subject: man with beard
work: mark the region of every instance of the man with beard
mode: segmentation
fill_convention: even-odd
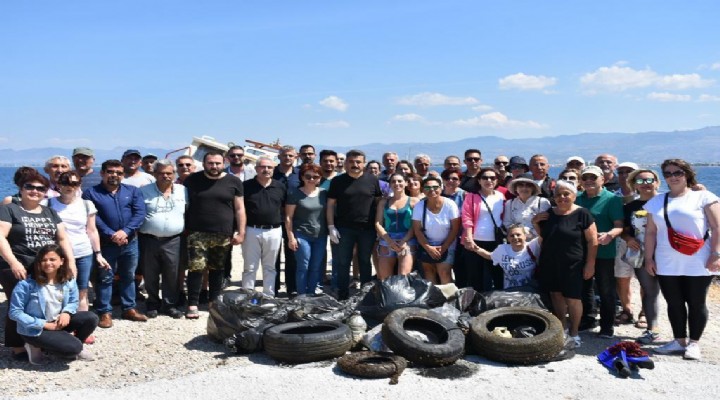
[[[154,163],[158,160],[157,156],[151,153],[149,153],[142,157],[141,162],[141,169],[145,172],[152,175],[154,174],[154,170],[153,167]]]
[[[203,171],[192,174],[185,181],[189,196],[189,207],[186,213],[186,228],[188,232],[188,305],[185,316],[189,319],[199,319],[198,306],[204,271],[208,271],[209,291],[209,301],[214,302],[221,291],[225,261],[231,245],[241,244],[245,236],[245,214],[242,181],[224,172],[223,154],[217,151],[209,151],[203,158]]]
[[[300,147],[299,152],[300,159],[303,164],[310,164],[315,162],[316,155],[315,150],[313,146],[309,144],[305,144]]]
[[[321,179],[320,188],[328,190],[330,185],[331,180],[337,175],[336,168],[338,160],[336,151],[330,150],[322,150],[320,153],[320,162],[322,178]]]
[[[96,224],[101,242],[101,252],[111,268],[98,268],[97,273],[95,308],[100,316],[99,327],[109,329],[112,325],[112,308],[111,301],[114,275],[118,273],[121,305],[122,305],[122,319],[144,322],[148,318],[136,310],[135,272],[138,264],[138,248],[137,231],[144,221],[146,212],[142,194],[138,188],[121,183],[121,178],[124,174],[122,163],[117,160],[106,160],[101,167],[102,183],[83,192],[83,199],[92,201],[97,209]]]
[[[379,179],[388,182],[389,178],[396,170],[396,165],[399,159],[397,153],[393,152],[385,152],[382,157],[382,163],[385,168],[380,174]]]
[[[333,289],[337,291],[339,300],[346,300],[349,296],[349,275],[354,246],[357,245],[357,251],[361,283],[365,283],[371,281],[372,269],[370,259],[376,236],[374,225],[376,205],[377,201],[382,195],[377,177],[369,173],[364,173],[365,155],[362,151],[352,150],[347,153],[345,165],[346,173],[338,176],[333,179],[329,188],[326,213],[329,234],[331,242],[338,245],[333,260]]]
[[[615,169],[617,165],[617,159],[614,155],[608,154],[600,154],[595,160],[595,166],[599,167],[603,171],[604,186],[609,192],[614,192],[620,189],[620,184],[617,176],[615,173]]]
[[[299,172],[299,168],[294,166],[298,154],[293,146],[286,145],[282,147],[279,154],[280,162],[275,168],[271,178],[283,184],[287,192],[290,193],[298,189],[300,185]],[[293,251],[289,248],[288,243],[287,231],[284,224],[281,224],[283,247],[283,253],[285,264],[284,275],[287,295],[296,292],[296,260]],[[276,261],[276,279],[274,288],[277,291],[280,287],[281,258],[279,252]],[[281,211],[284,219],[284,203]]]
[[[93,170],[93,167],[95,159],[93,150],[86,147],[78,147],[73,150],[72,157],[74,168],[81,178],[81,189],[84,191],[100,183],[102,179],[99,172]]]
[[[253,178],[257,172],[252,168],[246,168],[243,158],[245,153],[243,147],[235,145],[230,147],[227,152],[225,157],[227,161],[228,165],[225,172],[238,178],[242,181],[246,181]]]
[[[283,235],[281,228],[283,217],[281,210],[285,204],[287,192],[286,187],[279,181],[272,178],[273,161],[267,157],[259,157],[256,167],[256,178],[243,182],[245,208],[247,217],[246,237],[242,247],[244,264],[242,286],[246,289],[254,290],[258,268],[262,267],[263,273],[263,293],[269,296],[276,296],[276,276],[275,261],[278,257]],[[286,274],[286,284],[289,288],[289,282]],[[289,256],[294,258],[294,253]]]
[[[154,318],[161,312],[175,319],[182,317],[183,313],[177,309],[178,303],[178,291],[177,280],[181,249],[181,235],[184,229],[184,215],[187,203],[187,191],[183,185],[173,183],[175,168],[171,160],[164,159],[155,162],[152,169],[156,180],[155,184],[146,185],[139,189],[143,195],[147,213],[145,221],[139,230],[139,238],[140,258],[144,267],[145,286],[148,296],[146,303],[146,315],[150,318]],[[160,279],[162,279],[162,298],[160,298]]]
[[[138,188],[155,182],[155,178],[151,175],[140,170],[141,162],[141,154],[138,150],[132,149],[124,151],[121,161],[123,165],[125,174],[122,183],[133,186],[138,187]]]
[[[44,170],[50,181],[50,186],[48,189],[46,196],[49,198],[60,196],[57,186],[57,180],[62,173],[70,170],[70,160],[66,157],[58,155],[48,159],[45,164]]]

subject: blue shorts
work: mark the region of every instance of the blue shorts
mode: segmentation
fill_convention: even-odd
[[[378,246],[377,251],[378,256],[382,258],[394,258],[398,257],[397,252],[392,249],[386,241],[380,238]],[[417,243],[416,239],[412,237],[407,243],[410,249],[410,254],[415,254]],[[399,240],[403,238],[406,234],[405,232],[395,232],[391,233],[389,232],[388,234],[392,240]]]
[[[77,273],[76,282],[79,290],[88,289],[89,285],[89,280],[92,268],[94,264],[94,255],[92,254],[87,256],[76,258],[75,261],[77,269]]]

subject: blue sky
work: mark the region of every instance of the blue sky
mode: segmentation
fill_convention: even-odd
[[[0,147],[12,148],[92,146],[98,148],[145,146],[172,148],[187,145],[192,135],[211,135],[222,141],[275,140],[293,144],[351,145],[375,142],[435,142],[487,135],[515,138],[594,132],[633,132],[691,129],[720,124],[720,1],[421,1],[124,1],[0,1]]]

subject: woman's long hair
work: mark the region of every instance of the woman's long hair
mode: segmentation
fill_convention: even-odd
[[[34,275],[33,277],[38,284],[45,285],[48,283],[48,278],[41,266],[42,259],[49,253],[53,252],[57,254],[63,262],[57,272],[56,279],[56,283],[64,283],[74,278],[69,267],[68,258],[62,248],[56,244],[49,244],[42,247],[38,252],[33,263]]]

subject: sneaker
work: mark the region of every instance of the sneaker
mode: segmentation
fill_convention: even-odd
[[[86,349],[83,349],[80,353],[76,355],[76,360],[85,361],[95,361],[96,359],[92,352]]]
[[[597,321],[595,320],[583,319],[580,324],[578,329],[580,332],[584,331],[588,331],[593,329],[598,326],[597,325]]]
[[[647,331],[644,331],[643,335],[637,338],[636,341],[638,343],[648,345],[648,344],[652,344],[659,340],[660,338],[660,334],[656,332],[649,330],[645,330]]]
[[[29,362],[33,365],[44,365],[48,364],[49,360],[42,352],[43,351],[39,348],[26,343],[24,346],[27,352]]]
[[[163,311],[163,314],[169,316],[174,319],[179,319],[183,317],[183,312],[173,307],[171,307]]]
[[[684,359],[691,360],[701,360],[702,357],[700,347],[698,342],[689,342],[689,344],[685,347],[685,351],[683,357]]]
[[[145,314],[148,318],[157,318],[158,314],[158,311],[156,310],[147,310]]]
[[[672,340],[674,341],[669,342],[662,346],[655,348],[654,352],[665,355],[676,354],[681,354],[686,351],[686,347],[680,344],[677,340]],[[697,350],[699,356],[699,347]]]
[[[581,347],[582,343],[582,340],[580,336],[579,335],[577,336],[572,336],[569,338],[573,341],[575,348],[577,348]]]
[[[611,330],[607,331],[600,331],[598,335],[599,338],[608,339],[612,339],[614,336],[614,332]]]

